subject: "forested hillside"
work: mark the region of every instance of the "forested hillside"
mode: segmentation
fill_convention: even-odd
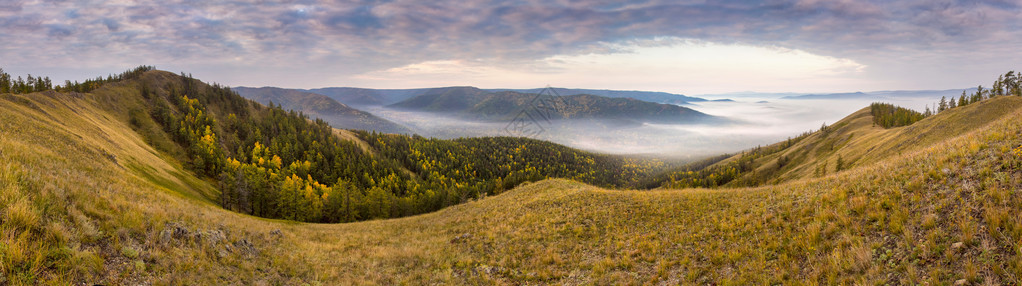
[[[279,105],[264,106],[241,97],[226,87],[206,84],[192,78],[143,67],[111,78],[106,82],[118,82],[116,88],[100,89],[87,96],[112,97],[115,89],[120,101],[139,102],[127,112],[129,124],[155,148],[176,159],[198,175],[216,181],[220,192],[212,198],[228,209],[264,217],[315,222],[339,222],[404,216],[429,212],[507,190],[521,183],[553,177],[570,178],[607,187],[630,186],[637,179],[663,169],[663,163],[656,160],[642,160],[589,153],[546,142],[520,138],[487,138],[449,141],[361,132],[359,136],[372,146],[374,150],[363,150],[350,141],[339,139],[328,124],[320,119],[312,120],[297,111],[285,111]],[[110,106],[116,110],[124,106]]]
[[[720,123],[726,120],[681,106],[649,102],[628,98],[611,98],[593,95],[580,94],[565,96],[557,96],[549,94],[542,95],[510,91],[490,92],[471,87],[454,87],[434,90],[389,106],[405,110],[442,113],[474,120],[489,121],[510,121],[523,112],[535,113],[544,120],[586,119],[675,124],[708,123]]]

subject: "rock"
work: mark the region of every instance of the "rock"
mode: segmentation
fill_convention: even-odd
[[[180,224],[173,223],[171,224],[172,230],[172,237],[176,239],[181,239],[187,237],[189,233],[189,230]]]
[[[167,244],[177,239],[182,239],[188,237],[190,232],[187,228],[177,223],[167,223],[164,229],[160,233],[159,237],[160,243]]]
[[[969,282],[965,279],[960,279],[954,282],[954,284],[956,286],[961,286],[969,284],[967,283]]]
[[[457,236],[450,241],[450,243],[454,243],[463,242],[472,237],[473,236],[469,233],[465,233],[458,236]]]
[[[280,229],[276,229],[272,231],[271,230],[270,235],[275,236],[283,236],[282,231]]]
[[[237,241],[233,244],[236,249],[241,253],[245,255],[250,257],[258,255],[258,253],[254,245],[246,239],[242,239]]]
[[[159,237],[159,242],[162,244],[166,244],[170,243],[173,238],[172,235],[172,231],[168,229],[165,229],[160,232]]]
[[[195,231],[188,236],[191,241],[198,243],[202,241],[204,236],[204,234],[200,231]]]
[[[963,247],[963,242],[955,242],[957,243],[953,243],[952,246],[953,249],[959,249]]]
[[[211,230],[206,233],[205,238],[207,242],[208,242],[210,246],[215,247],[225,240],[226,240],[226,236],[223,231],[217,230]]]

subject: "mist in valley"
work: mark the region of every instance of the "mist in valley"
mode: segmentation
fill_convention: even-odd
[[[560,120],[548,121],[540,119],[526,122],[527,137],[554,142],[576,148],[608,154],[640,154],[692,159],[726,153],[732,153],[762,145],[775,143],[808,131],[818,130],[823,124],[832,124],[874,102],[882,101],[921,111],[928,105],[934,104],[940,98],[920,97],[841,99],[790,99],[775,95],[743,96],[731,101],[710,101],[681,105],[705,113],[727,119],[725,123],[661,124],[599,120]],[[376,115],[406,126],[420,136],[447,139],[463,137],[502,136],[519,136],[510,120],[487,122],[468,120],[454,116],[428,112],[413,112],[377,106],[362,108]],[[707,98],[716,99],[711,95],[703,95]]]

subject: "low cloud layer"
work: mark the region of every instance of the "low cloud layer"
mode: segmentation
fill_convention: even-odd
[[[1022,60],[1016,48],[1022,45],[1021,1],[817,1],[813,0],[735,1],[486,1],[292,1],[280,2],[258,1],[129,0],[105,1],[8,0],[0,3],[0,64],[12,72],[47,74],[76,78],[85,77],[60,69],[69,66],[94,73],[115,72],[139,64],[153,64],[161,68],[193,72],[200,77],[233,85],[272,85],[290,87],[342,86],[374,72],[441,61],[473,62],[500,69],[533,65],[543,59],[621,53],[614,46],[663,37],[759,47],[776,47],[856,62],[869,68],[862,74],[848,75],[878,88],[946,88],[972,85],[1013,67],[1001,65]],[[673,91],[685,92],[681,85]]]
[[[712,115],[724,117],[733,122],[722,124],[654,124],[626,125],[580,120],[547,122],[537,121],[530,131],[531,137],[591,151],[615,154],[655,154],[663,156],[695,158],[737,152],[758,146],[763,146],[779,142],[806,132],[817,130],[824,124],[832,124],[867,106],[878,99],[834,100],[815,100],[783,99],[776,97],[746,97],[737,101],[713,102],[703,102],[686,106]],[[486,136],[510,136],[515,134],[508,132],[509,122],[477,122],[431,113],[408,112],[380,107],[370,107],[367,111],[409,127],[417,133],[427,137],[450,138]],[[901,106],[920,110],[940,99],[923,96],[881,100]]]

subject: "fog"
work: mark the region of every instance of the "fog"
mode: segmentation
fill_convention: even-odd
[[[691,158],[728,153],[732,153],[762,145],[772,144],[800,134],[806,131],[817,130],[824,123],[829,125],[879,100],[875,99],[807,100],[803,99],[785,99],[774,96],[742,97],[734,101],[714,101],[683,105],[701,112],[729,119],[730,123],[712,124],[686,124],[682,125],[639,123],[621,125],[620,122],[589,120],[529,121],[527,137],[554,142],[581,149],[610,154],[654,154],[671,157]],[[453,116],[430,113],[402,111],[381,107],[367,107],[367,111],[408,127],[421,136],[448,139],[462,137],[495,136],[512,136],[518,134],[510,122],[482,122],[466,120]],[[931,98],[913,98],[883,99],[882,101],[918,110],[934,102]]]

